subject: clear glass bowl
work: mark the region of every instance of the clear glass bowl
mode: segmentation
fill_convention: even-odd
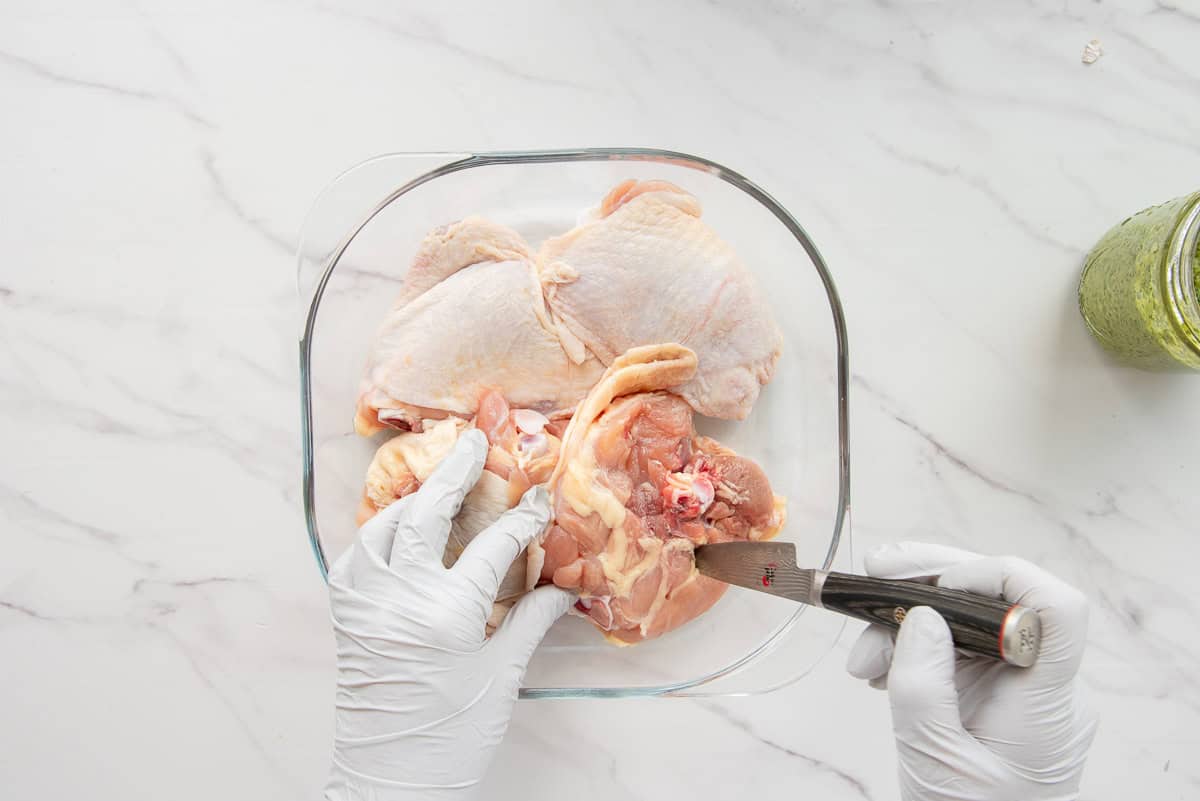
[[[477,213],[517,229],[533,244],[573,227],[580,212],[595,205],[612,186],[627,178],[670,180],[700,199],[707,223],[738,252],[764,288],[786,342],[776,375],[745,422],[697,419],[698,428],[763,465],[776,492],[788,497],[788,523],[780,538],[796,542],[801,564],[828,568],[849,565],[848,361],[845,323],[835,285],[816,247],[795,219],[756,184],[717,163],[685,154],[649,149],[589,149],[585,150],[467,154],[393,154],[371,159],[343,173],[319,196],[305,224],[298,253],[298,281],[303,317],[300,343],[304,504],[309,537],[322,574],[353,539],[355,514],[366,467],[385,434],[369,440],[356,435],[351,427],[358,384],[372,338],[399,289],[409,262],[425,234],[438,225]],[[845,622],[840,616],[733,587],[709,613],[675,631],[628,649],[611,646],[585,621],[566,616],[550,631],[528,668],[522,698],[734,695],[770,691],[801,678],[832,648]]]

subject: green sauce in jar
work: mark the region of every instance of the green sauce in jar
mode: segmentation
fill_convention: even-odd
[[[1087,257],[1079,287],[1079,307],[1091,332],[1104,347],[1126,363],[1148,369],[1200,369],[1200,224],[1200,192],[1140,212],[1108,231]]]

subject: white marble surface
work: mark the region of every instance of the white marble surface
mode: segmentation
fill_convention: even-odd
[[[0,445],[0,698],[0,786],[11,799],[316,799],[331,737],[332,650],[322,587],[306,546],[300,513],[293,245],[309,201],[338,170],[376,153],[399,150],[646,144],[705,154],[761,181],[809,227],[835,271],[851,328],[855,549],[896,538],[923,538],[1032,557],[1085,589],[1096,602],[1085,676],[1104,717],[1085,780],[1085,798],[1185,799],[1200,795],[1200,650],[1196,643],[1200,376],[1152,376],[1113,367],[1088,340],[1071,299],[1082,255],[1107,227],[1133,210],[1200,188],[1200,7],[1190,0],[1061,0],[1021,3],[479,3],[433,12],[430,4],[51,2],[0,5]],[[491,779],[489,798],[895,798],[887,700],[842,673],[846,642],[809,678],[770,697],[698,701],[522,703]],[[1088,67],[1079,58],[1088,39],[1101,38],[1106,55]]]

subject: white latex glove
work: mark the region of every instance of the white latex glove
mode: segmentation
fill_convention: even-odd
[[[1077,798],[1084,762],[1097,727],[1097,718],[1084,698],[1076,677],[1086,640],[1088,609],[1085,597],[1077,590],[1028,562],[1010,557],[986,557],[945,546],[905,543],[877,548],[866,556],[866,573],[873,577],[930,580],[943,587],[961,589],[1038,609],[1043,625],[1038,663],[1025,669],[955,651],[945,620],[929,607],[911,608],[894,640],[886,628],[869,625],[853,648],[847,666],[850,673],[889,691],[898,754],[901,795],[905,801],[1065,801]]]
[[[450,570],[440,561],[455,514],[482,471],[488,446],[481,431],[467,431],[418,492],[394,503],[364,524],[354,545],[336,562],[329,576],[332,619],[337,641],[338,675],[335,748],[325,797],[331,801],[471,798],[506,730],[528,660],[550,625],[574,602],[570,594],[553,587],[541,588],[521,599],[491,638],[485,640],[485,625],[500,581],[516,556],[549,521],[549,504],[543,488],[530,489],[519,504],[473,540]]]

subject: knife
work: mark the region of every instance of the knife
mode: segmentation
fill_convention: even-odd
[[[699,572],[716,580],[831,610],[894,630],[898,629],[909,609],[915,606],[929,606],[938,612],[948,624],[957,649],[999,660],[1018,667],[1029,667],[1037,661],[1042,623],[1035,609],[959,590],[948,589],[913,581],[884,579],[799,567],[793,542],[730,542],[698,546],[694,553]]]

